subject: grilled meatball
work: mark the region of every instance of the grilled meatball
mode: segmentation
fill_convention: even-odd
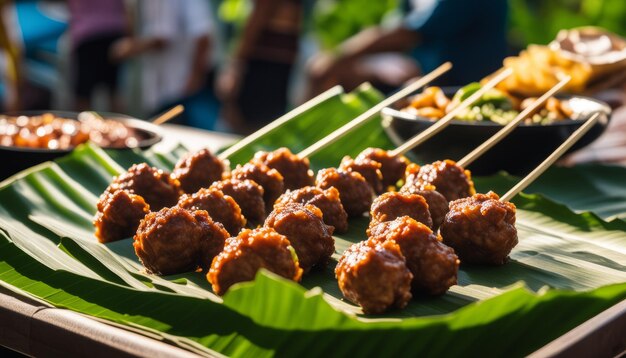
[[[392,221],[384,222],[370,229],[370,240],[377,242],[392,241],[398,244],[406,260],[407,266],[413,275],[412,284],[413,292],[420,292],[432,295],[439,295],[445,293],[451,286],[456,284],[459,265],[459,261],[453,249],[441,243],[439,238],[425,225],[407,216],[403,216]]]
[[[398,181],[404,178],[406,168],[410,161],[403,156],[393,156],[390,151],[386,151],[378,148],[368,148],[360,153],[355,159],[356,162],[360,162],[366,159],[372,160],[381,163],[381,171],[383,178],[383,184],[386,188],[390,186],[395,186]]]
[[[125,174],[124,173],[114,179],[105,192],[112,194],[119,190],[127,190],[129,193],[141,196],[150,206],[150,210],[157,211],[164,207],[169,207],[175,205],[180,195],[182,194],[178,180],[172,179],[168,172],[151,167],[145,163],[132,165]]]
[[[426,201],[422,196],[408,193],[393,192],[389,192],[381,195],[375,199],[371,207],[370,214],[370,227],[374,226],[382,222],[391,221],[402,216],[408,216],[424,224],[429,227],[432,227],[432,220],[430,214],[428,205]]]
[[[253,230],[246,229],[241,231],[238,236],[227,239],[223,250],[213,261],[207,277],[215,293],[222,295],[235,283],[254,280],[259,269],[263,268],[283,277],[297,282],[301,279],[302,272],[293,248],[287,238],[270,228],[263,227]]]
[[[327,168],[319,171],[316,180],[316,186],[322,189],[327,189],[334,186],[339,192],[341,202],[349,217],[357,217],[368,211],[372,203],[374,193],[372,189],[366,181],[363,176],[356,172],[349,172],[339,171],[334,168]]]
[[[297,189],[314,184],[313,172],[310,168],[310,164],[308,158],[301,158],[297,155],[292,153],[289,149],[283,147],[271,152],[257,152],[251,162],[254,164],[258,163],[262,163],[271,168],[275,169],[283,176],[285,188],[292,190]]]
[[[207,148],[194,153],[189,153],[178,161],[173,171],[172,176],[180,182],[182,189],[185,193],[194,193],[200,189],[208,187],[214,182],[222,179],[226,166],[218,157],[213,155]]]
[[[166,275],[194,271],[199,267],[208,268],[212,260],[222,249],[228,234],[221,224],[214,222],[205,210],[190,211],[179,207],[163,208],[158,212],[150,212],[141,222],[134,237],[134,245],[135,252],[148,272],[161,275]]]
[[[316,207],[312,205],[304,205],[296,203],[290,203],[283,206],[277,206],[273,212],[267,218],[264,225],[266,227],[272,228],[287,238],[295,250],[298,256],[300,266],[306,274],[314,267],[320,267],[325,266],[334,251],[333,227],[325,224],[322,219],[322,212]]]
[[[433,223],[432,227],[433,231],[437,231],[439,228],[449,210],[448,202],[444,196],[435,190],[434,186],[428,184],[422,185],[409,185],[405,184],[401,189],[400,192],[414,194],[422,196],[426,200]]]
[[[383,178],[381,170],[382,165],[378,162],[363,157],[358,163],[347,155],[342,160],[339,169],[343,171],[355,171],[362,175],[370,185],[376,194],[380,194],[384,192],[385,188],[383,184]]]
[[[248,179],[253,181],[260,185],[264,190],[263,198],[265,203],[265,210],[267,214],[272,210],[274,202],[284,191],[284,182],[283,177],[277,170],[269,168],[269,167],[261,163],[252,164],[248,163],[242,166],[239,166],[231,172],[231,177],[235,179],[244,180]]]
[[[275,203],[275,207],[282,206],[291,203],[309,204],[317,207],[323,212],[323,219],[326,224],[334,227],[334,233],[343,233],[347,231],[348,227],[348,221],[347,214],[341,203],[338,190],[333,187],[323,190],[314,186],[309,186],[293,191],[288,191],[280,197]]]
[[[457,200],[450,203],[450,210],[441,226],[440,230],[444,243],[452,247],[464,263],[503,265],[508,259],[508,255],[518,242],[517,231],[515,226],[516,216],[516,207],[512,203],[499,201],[499,196],[492,192],[485,194],[476,194],[471,197]]]
[[[368,240],[354,244],[347,249],[341,257],[335,270],[335,274],[341,291],[348,300],[360,305],[366,314],[380,314],[391,308],[402,308],[406,306],[412,297],[410,290],[412,275],[407,267],[405,259],[396,243],[392,241],[378,242]]]
[[[230,235],[235,236],[246,224],[246,220],[243,216],[239,206],[232,197],[223,194],[220,190],[207,188],[204,188],[191,195],[185,193],[179,200],[178,205],[182,208],[193,210],[206,210],[213,220],[221,223]]]
[[[93,223],[96,229],[95,235],[99,242],[103,243],[115,241],[131,237],[134,235],[141,221],[150,211],[149,206],[141,196],[131,194],[125,190],[119,190],[113,194],[106,192],[101,196],[97,205],[98,211],[95,216]]]
[[[257,225],[262,223],[266,217],[265,212],[265,204],[263,199],[264,189],[254,181],[250,180],[228,179],[216,182],[209,188],[222,191],[226,195],[231,196],[239,206],[243,215],[247,219],[248,224]]]
[[[422,166],[416,175],[407,179],[407,184],[414,184],[421,185],[430,184],[449,201],[451,201],[471,196],[475,193],[474,185],[469,171],[459,167],[453,160],[446,160],[442,161],[437,161],[431,164]]]

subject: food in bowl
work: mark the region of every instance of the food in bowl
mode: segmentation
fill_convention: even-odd
[[[457,115],[456,119],[469,122],[482,121],[489,121],[503,125],[510,122],[524,109],[533,103],[537,98],[531,97],[520,99],[497,89],[491,89],[471,106]],[[411,99],[409,105],[402,111],[434,120],[440,119],[452,110],[461,102],[470,96],[481,88],[481,84],[475,82],[467,85],[458,90],[450,99],[440,87],[429,87],[421,93],[416,95]],[[573,112],[567,100],[560,100],[552,96],[530,116],[524,120],[526,124],[549,124],[571,118]]]
[[[46,113],[35,115],[4,116],[0,118],[0,146],[60,150],[66,150],[90,140],[102,147],[109,148],[131,148],[138,147],[143,140],[148,139],[144,131],[132,128],[119,121],[111,119],[104,119],[92,112],[83,112],[78,115],[78,120],[64,117],[51,113]]]

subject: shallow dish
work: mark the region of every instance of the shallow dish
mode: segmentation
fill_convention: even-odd
[[[544,125],[536,124],[528,125],[522,124],[498,144],[469,166],[473,174],[480,175],[490,174],[503,170],[513,174],[523,175],[529,172],[553,151],[588,118],[595,112],[600,111],[604,113],[598,122],[570,151],[579,149],[589,144],[603,132],[607,125],[611,115],[611,108],[605,103],[588,97],[576,96],[561,97],[569,101],[574,113],[572,118]],[[471,122],[453,120],[448,127],[410,152],[418,162],[428,163],[438,160],[448,159],[459,160],[493,135],[503,127],[491,121]],[[382,112],[384,129],[394,143],[399,145],[434,124],[432,120],[401,111],[395,108],[387,107]],[[444,91],[447,95],[451,91]]]
[[[0,168],[0,180],[4,179],[22,170],[43,162],[51,160],[69,153],[74,148],[62,149],[35,148],[12,146],[4,146],[0,145],[0,158],[3,159]],[[140,134],[142,138],[138,143],[136,148],[146,149],[162,140],[162,136],[160,128],[152,123],[140,120],[126,115],[114,113],[99,113],[104,119],[117,121]],[[7,116],[34,116],[46,113],[50,113],[56,116],[69,119],[77,119],[79,112],[55,111],[24,111],[17,113],[10,113],[0,114],[0,117]],[[124,150],[129,148],[109,148],[112,149]]]

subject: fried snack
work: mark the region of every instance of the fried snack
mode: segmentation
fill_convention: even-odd
[[[310,164],[308,158],[301,158],[297,155],[292,153],[289,149],[283,147],[271,152],[257,152],[251,162],[264,164],[271,168],[275,169],[283,176],[284,180],[285,189],[294,190],[307,186],[314,185],[314,176],[313,172],[310,168]]]
[[[222,249],[228,234],[221,224],[214,222],[205,210],[190,211],[179,207],[171,208],[164,208],[157,212],[150,212],[141,222],[134,237],[133,245],[136,254],[148,272],[160,275],[167,275],[195,271],[199,267],[208,268],[212,260]]]
[[[371,207],[370,214],[370,228],[380,223],[394,220],[399,217],[408,216],[422,223],[430,228],[433,224],[429,210],[429,206],[423,196],[407,193],[393,192],[389,192],[381,195],[375,199]]]
[[[260,163],[248,163],[242,166],[239,166],[231,172],[231,177],[235,179],[244,180],[252,180],[261,186],[264,190],[263,197],[265,204],[265,212],[268,213],[272,210],[274,202],[285,190],[283,176],[276,170],[270,168],[264,164]]]
[[[412,297],[410,289],[413,276],[407,267],[405,259],[396,243],[392,241],[378,242],[368,240],[354,244],[347,249],[341,257],[335,270],[335,274],[342,294],[349,300],[361,306],[366,314],[380,314],[392,308],[402,308],[406,306]]]
[[[260,224],[264,221],[266,216],[265,211],[265,204],[263,199],[264,189],[254,181],[250,180],[228,179],[216,182],[211,185],[209,189],[216,189],[221,191],[226,195],[231,196],[239,206],[243,215],[247,220],[248,224],[256,225]]]
[[[288,191],[282,195],[275,203],[274,208],[292,203],[296,203],[313,205],[320,209],[323,215],[324,223],[334,227],[334,233],[345,233],[348,228],[348,219],[347,214],[341,203],[338,190],[333,187],[323,190],[314,186],[309,186],[293,191]]]
[[[242,228],[246,225],[246,220],[243,216],[239,206],[232,197],[225,195],[220,190],[213,188],[204,188],[191,195],[187,194],[181,196],[177,206],[190,210],[206,210],[213,220],[222,224],[229,234],[233,236],[237,235]]]
[[[446,216],[440,230],[444,243],[454,249],[464,263],[501,265],[507,262],[509,253],[518,243],[517,231],[515,226],[516,214],[516,207],[512,203],[499,201],[499,196],[492,192],[485,194],[476,194],[471,197],[457,200],[450,203],[450,211]]]
[[[112,194],[119,190],[127,190],[129,193],[141,196],[150,206],[150,210],[157,211],[165,207],[169,207],[175,205],[179,197],[182,193],[178,180],[171,178],[168,172],[151,167],[145,163],[132,165],[126,173],[114,178],[112,182],[104,192]]]
[[[440,87],[433,86],[427,88],[422,92],[416,95],[412,98],[410,103],[403,111],[419,116],[435,119],[440,119],[447,113],[447,109],[450,103],[450,99],[446,96]]]
[[[314,267],[321,267],[325,266],[333,253],[335,249],[335,242],[332,236],[333,231],[333,227],[325,224],[322,219],[322,213],[319,208],[312,205],[304,205],[297,203],[292,203],[281,206],[277,206],[273,212],[267,218],[264,225],[266,227],[272,228],[287,238],[295,250],[299,260],[300,266],[306,274]]]
[[[421,167],[415,176],[408,177],[405,185],[414,185],[423,186],[427,184],[431,185],[449,201],[470,196],[475,193],[474,185],[472,180],[470,171],[459,167],[453,160],[445,160],[435,162]]]
[[[349,217],[357,217],[368,211],[372,203],[374,192],[363,176],[356,172],[346,172],[338,170],[334,168],[327,168],[319,171],[316,180],[316,186],[322,189],[327,189],[334,187],[338,190],[340,199],[343,206]]]
[[[453,249],[440,242],[440,238],[436,235],[425,225],[407,216],[403,216],[391,221],[381,223],[371,228],[369,234],[370,240],[377,242],[393,241],[399,246],[406,260],[407,266],[413,275],[412,288],[414,293],[419,292],[431,295],[442,295],[452,286],[456,284],[459,265],[459,260]]]
[[[182,188],[185,193],[194,193],[200,189],[208,187],[214,182],[222,179],[226,166],[218,157],[213,155],[207,148],[194,153],[189,153],[180,159],[177,163],[171,176],[179,181]]]
[[[383,184],[386,188],[390,186],[395,186],[398,181],[404,179],[405,170],[409,162],[407,158],[403,156],[393,156],[390,151],[386,151],[378,148],[367,148],[356,157],[354,161],[360,162],[366,159],[372,160],[381,163],[381,171],[383,178]]]
[[[271,228],[262,227],[254,230],[245,229],[240,232],[238,236],[227,239],[223,251],[215,257],[211,265],[207,278],[216,294],[223,295],[235,283],[254,280],[258,271],[263,268],[278,275],[297,282],[301,280],[302,270],[298,263],[297,256],[288,239]]]
[[[378,162],[366,158],[362,158],[358,163],[349,156],[345,156],[340,163],[339,170],[346,171],[355,171],[362,175],[370,185],[376,194],[380,194],[384,192],[385,188],[382,182],[383,178],[381,170],[382,165]]]
[[[141,196],[131,194],[125,190],[119,190],[113,194],[106,192],[102,194],[97,204],[98,211],[95,216],[93,223],[96,229],[95,235],[99,242],[104,243],[125,239],[134,235],[141,221],[150,211],[150,207]]]

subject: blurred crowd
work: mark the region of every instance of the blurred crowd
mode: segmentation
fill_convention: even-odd
[[[460,85],[479,80],[501,67],[503,59],[514,51],[507,45],[508,0],[398,0],[393,16],[376,26],[355,30],[351,37],[330,48],[323,48],[311,35],[313,8],[329,2],[306,0],[114,0],[18,1],[0,0],[0,65],[3,80],[0,92],[3,111],[27,110],[39,105],[47,108],[80,111],[93,109],[131,114],[143,118],[149,118],[177,104],[185,105],[186,110],[179,123],[201,128],[246,134],[281,116],[290,108],[336,85],[340,85],[349,90],[368,80],[384,92],[390,92],[409,80],[432,70],[445,61],[452,61],[455,68],[439,80],[438,85]],[[47,98],[34,102],[27,78],[38,77],[37,68],[28,61],[30,50],[26,41],[26,27],[41,19],[23,20],[27,4],[55,20],[40,27],[49,30],[56,26],[62,35],[53,44],[55,84]],[[232,6],[250,6],[245,21],[238,26],[222,21],[218,15],[227,1]]]

